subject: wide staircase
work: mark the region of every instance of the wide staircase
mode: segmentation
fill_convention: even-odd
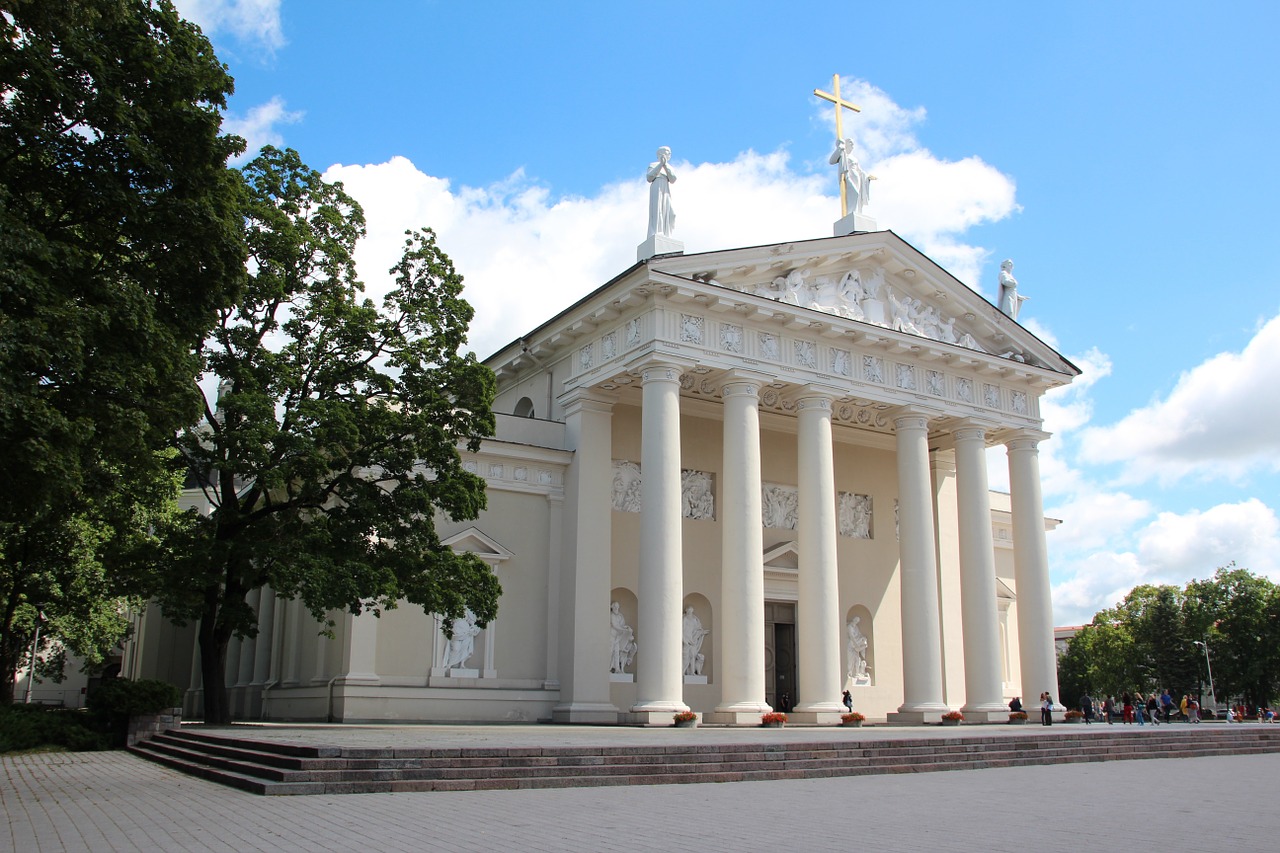
[[[1280,752],[1280,725],[1205,726],[1109,733],[1062,726],[1060,731],[948,737],[717,745],[581,746],[499,748],[357,748],[279,744],[186,729],[157,736],[130,749],[138,755],[199,777],[265,795],[447,791],[773,780],[954,770],[1116,760],[1193,757]]]

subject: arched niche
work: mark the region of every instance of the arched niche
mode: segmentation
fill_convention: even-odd
[[[845,683],[847,687],[873,686],[874,682],[874,655],[875,643],[871,614],[868,608],[862,605],[854,605],[847,611],[844,621],[844,661]],[[866,665],[861,672],[856,671],[855,634],[850,628],[857,618],[856,628],[865,640],[866,645],[862,655]]]
[[[516,404],[513,411],[513,415],[517,417],[531,418],[535,417],[535,410],[533,402],[529,397],[521,397]]]
[[[682,663],[685,662],[684,652],[685,642],[690,639],[691,632],[702,632],[699,637],[693,637],[695,654],[703,656],[701,662],[693,661],[692,672],[687,666],[684,670],[685,683],[703,684],[709,683],[713,674],[714,649],[713,644],[713,615],[710,602],[705,596],[695,593],[685,596],[681,609],[682,629]],[[694,620],[690,623],[688,613],[692,607]]]

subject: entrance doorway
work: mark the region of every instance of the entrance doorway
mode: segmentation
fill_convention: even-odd
[[[794,707],[798,694],[796,650],[795,602],[765,601],[765,626],[766,700],[776,711],[788,712]]]

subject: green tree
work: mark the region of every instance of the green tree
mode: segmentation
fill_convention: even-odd
[[[401,261],[392,270],[396,284],[380,306],[363,297],[351,254],[364,229],[362,210],[343,190],[303,164],[296,152],[268,148],[243,170],[248,196],[246,215],[251,276],[239,306],[223,313],[203,352],[211,373],[222,379],[218,394],[198,428],[185,431],[178,444],[192,470],[201,474],[212,513],[192,517],[173,545],[178,560],[160,579],[160,603],[172,619],[198,620],[206,722],[229,722],[224,673],[229,639],[255,634],[255,615],[245,601],[247,592],[268,584],[284,597],[299,597],[318,620],[336,610],[381,612],[402,598],[453,618],[469,607],[483,624],[495,616],[500,586],[487,564],[441,545],[433,523],[438,512],[454,520],[473,518],[486,506],[483,480],[462,468],[458,444],[478,450],[480,439],[493,433],[494,376],[471,355],[460,355],[473,309],[460,297],[462,282],[429,230],[409,234]]]
[[[161,533],[175,518],[178,480],[160,465],[146,469],[156,477],[115,476],[108,470],[95,471],[93,477],[112,481],[95,486],[101,497],[86,506],[45,513],[33,522],[0,527],[0,679],[0,701],[12,699],[15,671],[27,665],[38,630],[40,661],[35,670],[41,678],[62,681],[67,651],[83,659],[86,668],[93,669],[127,635],[129,609],[142,605],[142,598],[123,584],[125,578],[138,576],[143,567],[153,568],[163,560]]]
[[[0,593],[0,611],[14,616],[0,627],[0,656],[8,663],[24,618],[74,607],[66,595],[90,596],[78,608],[85,613],[103,605],[101,583],[51,585],[33,580],[101,564],[100,555],[120,530],[101,504],[165,474],[164,461],[153,453],[199,413],[191,378],[199,373],[198,345],[212,325],[218,308],[231,303],[243,280],[239,177],[225,163],[244,143],[220,133],[220,112],[233,85],[200,30],[179,18],[168,0],[0,0],[0,397],[0,577],[9,584]]]
[[[1229,702],[1231,697],[1243,696],[1247,704],[1255,706],[1268,704],[1280,694],[1280,587],[1269,580],[1231,564],[1217,570],[1211,579],[1193,581],[1188,584],[1188,599],[1194,603],[1197,631],[1188,636],[1188,642],[1198,639],[1208,644],[1208,660],[1201,649],[1193,647],[1203,683],[1209,684],[1208,667],[1211,661],[1217,702]]]
[[[1058,661],[1060,688],[1064,693],[1063,702],[1069,706],[1086,690],[1098,696],[1119,694],[1138,685],[1143,674],[1136,660],[1134,640],[1127,626],[1116,618],[1118,612],[1109,609],[1096,615],[1091,625],[1084,626],[1069,642],[1067,650]]]

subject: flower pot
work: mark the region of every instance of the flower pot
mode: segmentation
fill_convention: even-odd
[[[760,725],[766,728],[782,728],[785,724],[782,722],[765,722]]]
[[[864,721],[860,720],[851,720],[853,721],[842,722],[842,727],[862,727]]]
[[[944,719],[941,721],[943,726],[959,726],[963,720],[950,719]]]
[[[1014,725],[1023,725],[1027,723],[1027,720],[1022,718],[1009,718],[1008,723]]]
[[[696,727],[697,721],[695,720],[682,720],[674,723],[675,727],[680,728],[691,728]]]

